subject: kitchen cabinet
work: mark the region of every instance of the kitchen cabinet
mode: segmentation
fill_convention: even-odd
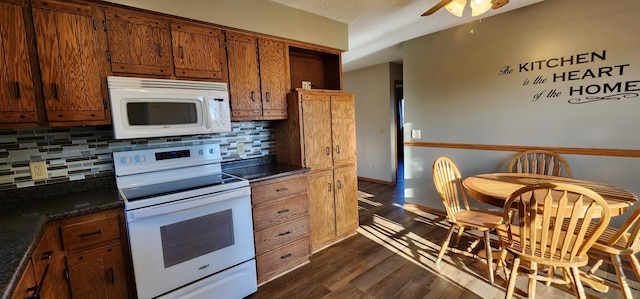
[[[210,79],[224,82],[228,81],[226,68],[227,64],[227,59],[224,47],[224,34],[222,30],[209,26],[171,21],[171,33],[173,53],[173,58],[175,66],[175,77],[193,78]]]
[[[47,118],[51,126],[103,124],[110,123],[110,116],[106,99],[106,81],[102,80],[105,74],[101,62],[104,58],[104,54],[101,50],[104,44],[104,31],[96,28],[101,19],[98,8],[78,2],[63,2],[51,0],[35,0],[31,2],[37,49]]]
[[[251,183],[254,230],[258,284],[263,284],[295,268],[308,262],[308,257],[311,253],[308,208],[307,185],[307,173]]]
[[[64,272],[65,267],[64,262],[64,253],[62,249],[60,239],[55,222],[46,224],[41,238],[37,244],[34,250],[21,279],[14,292],[12,298],[32,298],[29,296],[36,296],[33,298],[69,298],[69,291]]]
[[[230,97],[232,114],[232,120],[270,120],[287,118],[287,109],[286,94],[287,90],[286,53],[284,42],[235,32],[227,32],[227,49],[229,64]]]
[[[276,155],[279,162],[312,168],[309,177],[309,209],[313,252],[354,234],[358,226],[357,187],[355,133],[355,111],[353,95],[338,91],[318,90],[298,90],[288,94],[289,120],[275,124],[274,130],[276,146]]]
[[[127,298],[134,293],[130,291],[131,281],[129,262],[124,252],[127,247],[122,245],[123,236],[122,232],[123,218],[123,211],[114,209],[61,220],[59,228],[63,246],[66,254],[67,271],[72,298]]]
[[[169,24],[167,20],[154,15],[107,7],[104,11],[106,22],[106,28],[108,36],[108,58],[111,66],[111,70],[114,74],[121,73],[166,76],[171,76],[171,36]]]
[[[36,281],[32,262],[33,261],[29,260],[16,287],[11,296],[11,299],[20,299],[29,298],[29,296],[32,296],[37,289],[37,281]]]
[[[38,120],[32,73],[25,25],[24,10],[20,2],[3,0],[0,3],[0,123],[18,126],[22,124],[29,124],[36,125]]]

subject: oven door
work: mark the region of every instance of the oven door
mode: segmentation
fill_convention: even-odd
[[[249,187],[243,187],[232,191],[210,194],[145,208],[127,211],[127,223],[137,290],[139,298],[150,298],[155,297],[249,260],[254,257],[254,249],[253,230]]]

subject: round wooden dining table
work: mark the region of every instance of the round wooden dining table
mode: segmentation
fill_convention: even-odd
[[[580,179],[564,177],[534,174],[518,173],[490,173],[471,176],[463,180],[463,185],[467,190],[469,195],[482,202],[499,207],[503,207],[504,203],[513,192],[525,186],[533,184],[554,183],[565,183],[579,185],[591,189],[603,197],[608,204],[612,216],[621,215],[638,200],[637,196],[630,192],[624,189],[604,183]]]

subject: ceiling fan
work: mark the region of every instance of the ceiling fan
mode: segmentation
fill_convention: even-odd
[[[443,7],[446,7],[448,11],[457,16],[460,17],[462,16],[462,10],[466,4],[466,0],[441,0],[441,1],[425,12],[420,16],[427,16],[432,14],[437,11]],[[472,12],[473,16],[479,15],[485,12],[490,8],[496,9],[501,7],[509,3],[509,0],[468,0],[471,2]]]

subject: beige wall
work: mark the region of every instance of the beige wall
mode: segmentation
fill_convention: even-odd
[[[640,28],[640,1],[622,0],[613,5],[607,1],[587,0],[555,0],[546,1],[404,43],[405,140],[468,144],[572,147],[577,148],[640,149],[638,112],[640,108],[640,57],[636,54],[640,44],[635,28]],[[405,147],[405,170],[406,201],[443,209],[432,182],[431,165],[440,154],[450,156],[459,166],[464,177],[478,173],[506,171],[506,164],[513,152],[486,151],[415,147]],[[578,155],[564,155],[572,167],[572,176],[614,184],[640,195],[637,178],[640,173],[640,159]],[[606,84],[613,86],[619,83],[627,89],[588,93],[574,92],[581,88],[594,91]],[[584,60],[580,54],[606,51],[606,59]],[[410,139],[410,129],[422,130],[422,139]],[[574,65],[557,66],[557,59],[572,59]],[[544,61],[541,67],[519,67],[535,61]],[[557,79],[571,72],[576,74],[575,80]],[[511,66],[512,73],[500,75],[500,68]],[[622,223],[623,217],[616,217],[612,223]],[[608,68],[614,69],[607,74],[598,73]],[[545,80],[533,83],[538,76]],[[597,76],[587,75],[589,70]]]
[[[348,29],[346,24],[269,1],[264,0],[130,0],[106,0],[111,2],[179,16],[212,23],[251,31],[315,44],[342,50],[348,50]]]
[[[358,176],[385,182],[396,182],[395,176],[397,167],[396,162],[395,143],[396,138],[394,118],[394,99],[393,80],[402,80],[402,69],[400,65],[389,63],[385,63],[343,74],[344,90],[354,94],[356,111],[356,132]]]

